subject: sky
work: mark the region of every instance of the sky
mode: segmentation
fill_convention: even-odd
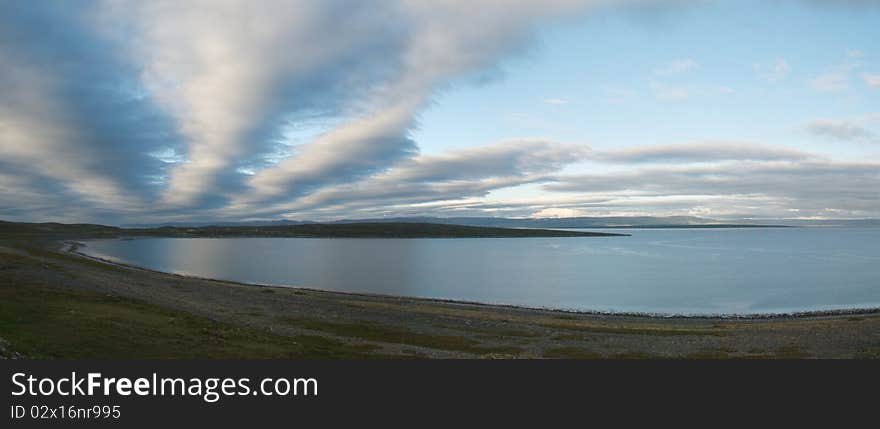
[[[30,2],[0,0],[0,219],[18,221],[95,222],[113,224],[266,219],[324,220],[403,216],[567,217],[571,216],[686,215],[716,218],[880,218],[880,0],[529,0],[241,1],[237,0]]]

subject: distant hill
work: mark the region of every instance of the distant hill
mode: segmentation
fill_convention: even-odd
[[[423,217],[405,217],[382,219],[369,219],[363,221],[376,222],[426,222],[462,225],[516,228],[635,228],[700,227],[715,227],[778,226],[776,225],[762,225],[758,224],[721,222],[716,220],[696,217],[683,216],[665,217],[646,217],[581,217],[559,218],[507,218],[485,217],[461,217],[445,218]],[[345,220],[344,222],[352,222],[355,220]]]
[[[218,227],[272,227],[321,224],[384,223],[418,223],[506,228],[577,228],[581,229],[596,228],[734,228],[753,227],[811,226],[880,227],[880,219],[746,219],[728,219],[722,220],[689,216],[654,217],[646,216],[637,217],[591,217],[543,218],[461,217],[408,217],[351,219],[323,222],[304,220],[275,220],[231,222],[227,221],[215,222],[205,221],[123,225],[128,228],[155,228],[166,227],[187,228],[213,226]],[[80,224],[79,228],[87,228],[88,224]],[[110,228],[104,226],[92,225],[92,227]]]
[[[36,223],[28,223],[0,221],[0,238],[21,238],[44,237],[113,237],[119,234],[120,228],[110,226],[90,224]]]
[[[249,221],[194,221],[172,222],[154,223],[124,224],[120,226],[124,228],[147,228],[170,227],[193,227],[216,226],[281,226],[326,223],[352,223],[350,222],[326,222],[304,221],[283,220]]]
[[[880,219],[780,219],[774,220],[787,225],[794,226],[812,226],[843,227],[880,227]]]
[[[619,236],[628,234],[616,234],[559,230],[506,228],[415,222],[368,222],[340,223],[314,223],[294,225],[254,226],[208,226],[191,228],[165,227],[150,229],[130,229],[122,230],[123,234],[173,236],[226,237],[284,237],[347,238],[468,238],[541,237],[577,237],[600,236]]]
[[[533,237],[576,237],[621,236],[628,234],[619,234],[558,230],[485,227],[444,224],[399,222],[347,223],[253,226],[223,226],[136,228],[119,228],[107,226],[83,224],[69,225],[54,223],[13,223],[0,221],[0,238],[10,238],[25,239],[33,237],[60,238],[98,238],[152,236],[157,237],[292,237],[315,238],[502,238]]]
[[[510,228],[668,228],[672,227],[699,228],[780,226],[779,222],[731,221],[721,221],[712,219],[688,216],[658,217],[641,216],[643,217],[582,217],[560,218],[511,218],[489,217],[408,217],[348,219],[327,222],[323,224],[378,223],[421,223]],[[188,227],[211,226],[281,226],[315,224],[318,222],[308,221],[277,220],[273,221],[223,222],[186,222],[145,225],[131,225],[135,227]]]

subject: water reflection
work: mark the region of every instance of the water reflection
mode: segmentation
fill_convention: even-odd
[[[100,240],[89,242],[84,251],[100,256],[111,256],[130,263],[163,271],[255,283],[292,285],[341,291],[425,297],[584,310],[679,313],[763,313],[880,306],[880,229],[830,228],[782,228],[776,229],[684,230],[632,230],[633,237],[484,239],[170,239]]]

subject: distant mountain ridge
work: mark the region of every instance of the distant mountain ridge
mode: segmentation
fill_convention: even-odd
[[[795,219],[747,219],[721,220],[691,216],[672,216],[666,217],[634,216],[632,217],[580,217],[558,218],[511,218],[489,217],[408,217],[349,219],[321,222],[305,220],[285,220],[226,222],[177,222],[154,224],[123,225],[127,227],[191,227],[214,226],[274,226],[316,224],[368,223],[427,223],[472,226],[515,228],[653,228],[686,227],[698,228],[794,226],[880,226],[880,219],[844,220],[818,220],[814,221]]]
[[[0,220],[0,238],[24,239],[37,237],[66,238],[123,238],[146,237],[264,237],[315,238],[491,238],[544,237],[597,237],[628,236],[629,234],[558,229],[506,228],[429,223],[395,222],[317,223],[293,225],[248,226],[244,225],[222,226],[182,227],[167,226],[155,228],[121,228],[110,226],[91,224],[31,223],[6,222]]]

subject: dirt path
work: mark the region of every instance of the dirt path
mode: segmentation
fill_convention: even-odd
[[[880,317],[878,313],[789,318],[744,320],[701,318],[658,318],[612,315],[581,314],[407,298],[347,294],[280,287],[265,287],[186,277],[109,264],[68,252],[60,246],[0,243],[0,287],[27,285],[34,288],[81,292],[130,299],[224,323],[284,337],[321,337],[384,356],[444,358],[500,357],[509,358],[568,357],[597,358],[880,358]],[[138,350],[131,350],[131,357],[138,357]]]

